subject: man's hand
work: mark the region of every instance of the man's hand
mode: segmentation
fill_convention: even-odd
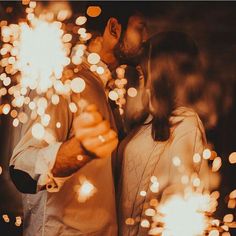
[[[73,125],[75,136],[63,143],[60,148],[57,154],[56,160],[52,172],[53,176],[58,177],[65,177],[71,175],[90,161],[92,157],[85,153],[84,148],[88,151],[95,155],[99,158],[103,158],[110,157],[112,152],[116,147],[118,143],[117,135],[116,132],[111,129],[108,121],[103,120],[102,116],[98,111],[95,105],[89,105],[84,112],[74,119]]]
[[[110,157],[112,152],[116,147],[118,143],[118,140],[116,132],[110,128],[110,125],[108,121],[104,120],[100,113],[98,111],[96,105],[88,105],[84,112],[74,119],[73,127],[75,134],[75,138],[80,141],[84,148],[88,151],[96,155],[97,157],[102,158]]]

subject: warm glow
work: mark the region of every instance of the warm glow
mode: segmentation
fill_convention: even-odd
[[[236,162],[236,152],[232,152],[234,153],[231,153],[229,157],[229,161],[231,164],[235,164]]]
[[[146,191],[140,191],[140,196],[144,196],[142,197],[146,196],[147,192],[146,194]]]
[[[220,157],[216,157],[213,162],[212,165],[212,170],[213,172],[217,172],[219,170],[222,165],[222,161]]]
[[[86,23],[87,19],[85,16],[79,16],[76,20],[75,24],[76,23],[78,25],[82,25]]]
[[[39,123],[37,123],[33,125],[32,129],[32,133],[33,137],[40,140],[44,138],[45,130],[45,128]]]
[[[136,97],[137,95],[137,90],[135,88],[131,87],[132,88],[129,88],[127,92],[130,97]]]
[[[125,222],[127,225],[134,225],[135,222],[133,218],[127,218]]]
[[[80,177],[80,181],[81,185],[80,186],[76,186],[75,189],[78,195],[78,201],[80,202],[84,202],[86,201],[95,194],[96,190],[97,191],[94,185],[83,176],[84,177]]]
[[[76,104],[73,102],[72,101],[69,105],[69,108],[72,113],[76,113],[78,109],[77,108]]]
[[[91,17],[98,17],[100,15],[102,10],[101,9],[99,6],[89,6],[87,10],[87,15]]]
[[[173,157],[172,162],[174,166],[180,166],[181,165],[181,161],[179,157],[178,156],[174,156],[176,157]]]
[[[195,194],[191,194],[189,197],[185,198],[177,195],[172,197],[164,204],[159,207],[157,211],[164,215],[161,219],[164,225],[164,229],[165,235],[180,236],[195,236],[202,235],[207,226],[205,217],[203,211],[206,210],[205,207],[208,203],[208,198],[201,195]]]
[[[195,153],[193,157],[194,164],[195,163],[200,163],[201,161],[201,157],[199,153]]]
[[[205,149],[203,152],[203,158],[206,159],[210,159],[211,155],[211,151],[209,149]]]
[[[119,97],[119,94],[118,96],[117,92],[114,91],[110,91],[108,97],[109,95],[109,97],[112,101],[116,101]]]
[[[60,30],[61,25],[56,22],[51,23],[41,20],[35,18],[31,23],[32,27],[25,23],[19,24],[19,41],[17,49],[19,53],[17,57],[16,69],[20,71],[22,76],[22,86],[27,87],[33,88],[37,88],[38,93],[45,92],[52,86],[54,81],[53,78],[61,78],[63,69],[69,63],[68,58],[66,54],[65,46],[62,41],[63,32],[61,28]]]
[[[100,59],[100,56],[96,53],[91,53],[89,54],[87,59],[89,63],[93,65],[99,63]]]
[[[71,90],[75,93],[81,93],[85,88],[85,82],[82,78],[76,77],[78,78],[74,78],[71,82]]]

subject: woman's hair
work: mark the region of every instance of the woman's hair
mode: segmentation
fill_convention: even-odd
[[[152,136],[155,141],[165,141],[169,139],[170,135],[170,117],[177,106],[177,102],[182,105],[193,103],[199,98],[200,89],[196,89],[196,84],[195,80],[201,81],[201,72],[199,60],[199,52],[196,44],[189,36],[184,33],[178,32],[163,32],[165,33],[160,33],[152,37],[147,43],[148,51],[144,64],[144,72],[147,78],[147,87],[149,88],[150,94],[149,103],[151,107],[149,112],[153,115],[152,124]]]

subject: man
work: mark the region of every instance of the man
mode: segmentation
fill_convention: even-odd
[[[117,235],[115,199],[111,159],[111,153],[117,145],[117,138],[115,132],[115,124],[105,91],[107,81],[90,71],[88,63],[85,58],[77,75],[85,80],[86,86],[79,99],[74,95],[70,99],[76,103],[82,98],[86,99],[90,105],[86,108],[85,112],[75,117],[68,108],[69,100],[61,98],[58,105],[49,107],[48,112],[51,117],[49,128],[53,130],[57,142],[48,145],[33,138],[30,129],[35,121],[30,121],[22,130],[22,138],[14,150],[10,166],[10,173],[13,181],[20,191],[27,194],[23,195],[24,219],[24,236],[32,236],[43,235],[48,236],[64,235],[68,236],[80,235],[113,236]],[[91,52],[95,51],[100,54],[101,60],[100,65],[106,69],[115,67],[121,58],[125,61],[139,54],[145,33],[143,19],[139,14],[133,12],[125,16],[119,8],[115,9],[117,14],[115,16],[111,11],[114,6],[101,8],[104,15],[104,27],[100,27],[96,37],[92,39],[88,48]],[[62,124],[60,129],[55,128],[58,121]]]

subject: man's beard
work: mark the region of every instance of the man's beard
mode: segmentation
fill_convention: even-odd
[[[126,49],[124,43],[124,35],[122,35],[122,36],[117,44],[114,49],[114,54],[120,65],[121,64],[125,64],[133,66],[136,66],[141,63],[140,62],[144,53],[144,46],[142,45],[141,44],[139,48],[131,49]]]

